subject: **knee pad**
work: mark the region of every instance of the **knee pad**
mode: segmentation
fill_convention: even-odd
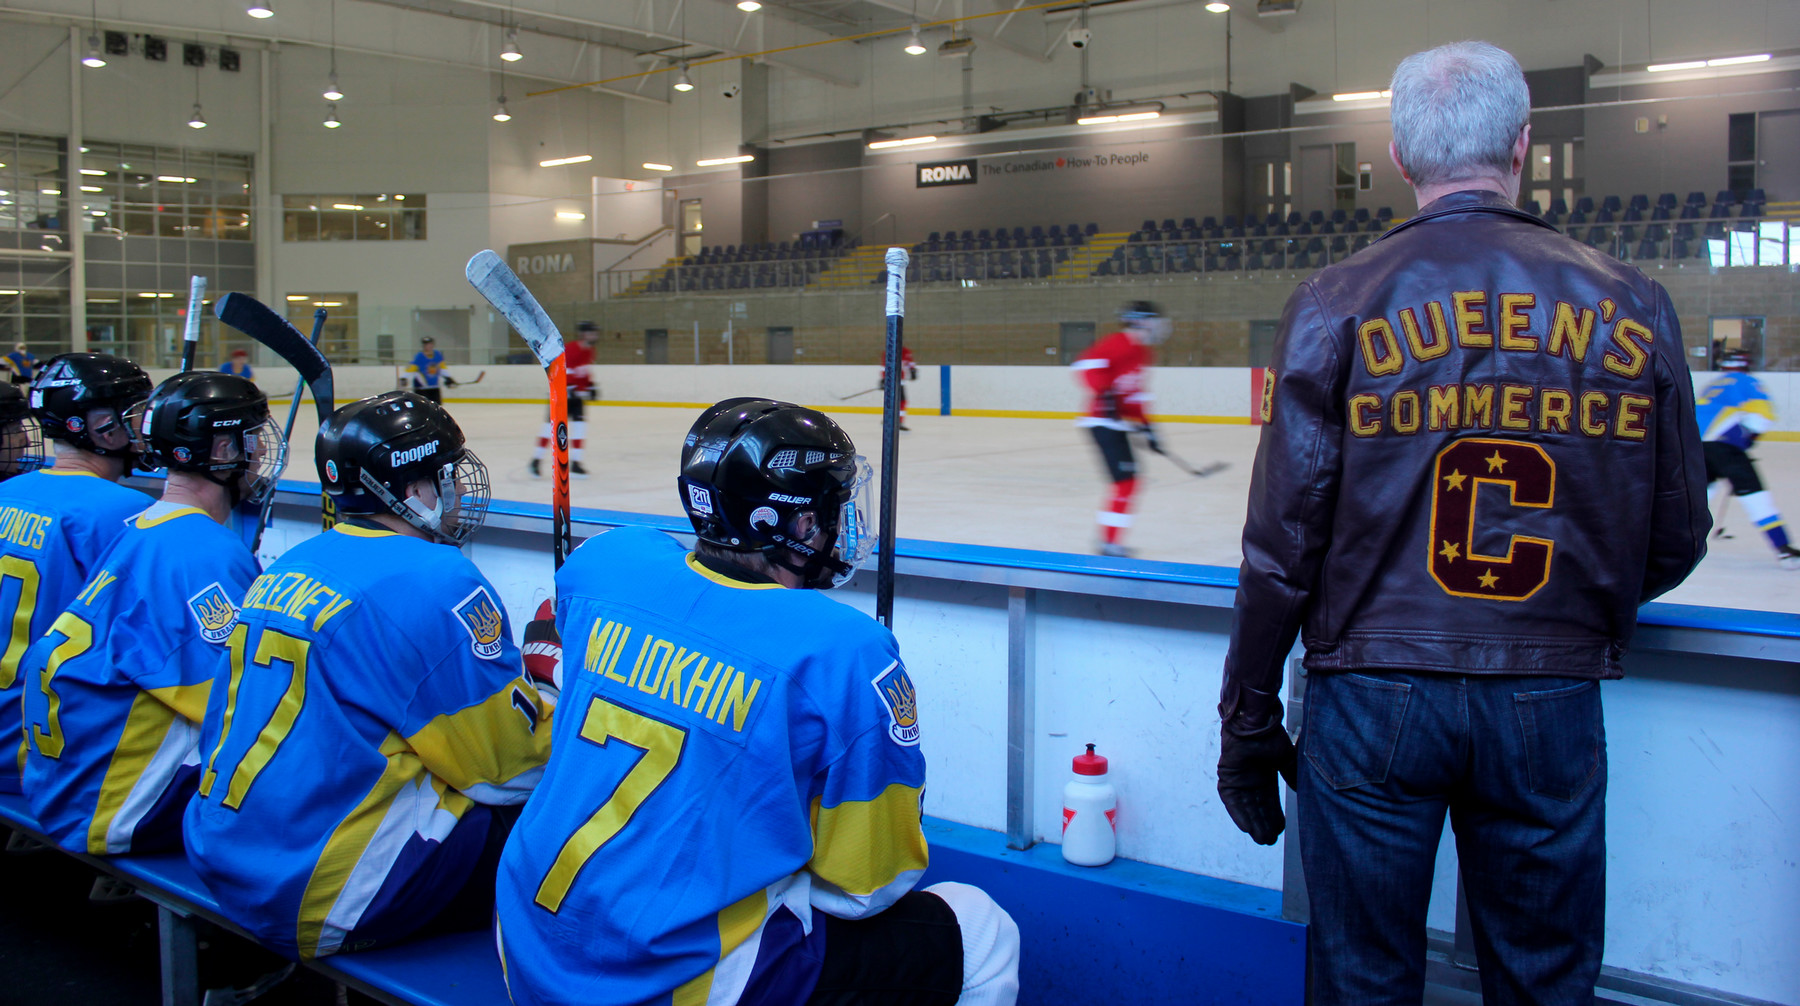
[[[947,881],[924,889],[943,900],[957,917],[963,945],[963,994],[958,1001],[963,1006],[1011,1006],[1017,1000],[1020,939],[1016,922],[980,888]]]

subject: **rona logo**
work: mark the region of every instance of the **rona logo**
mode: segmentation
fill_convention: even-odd
[[[435,439],[428,443],[401,451],[391,452],[390,467],[396,469],[422,459],[429,457],[437,452],[441,441]]]
[[[565,273],[574,270],[575,266],[574,256],[569,253],[553,253],[534,255],[520,255],[515,260],[515,273],[520,275]]]
[[[916,186],[920,188],[953,185],[976,184],[978,180],[977,173],[976,160],[971,158],[962,160],[919,164]]]

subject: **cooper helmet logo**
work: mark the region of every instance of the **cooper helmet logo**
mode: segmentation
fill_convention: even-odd
[[[431,456],[439,450],[440,440],[434,440],[425,444],[402,451],[393,451],[390,460],[390,467],[398,468]]]

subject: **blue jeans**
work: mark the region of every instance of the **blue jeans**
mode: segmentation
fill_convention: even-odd
[[[1311,1001],[1319,1006],[1421,1003],[1424,988],[1427,914],[1436,854],[1447,810],[1455,835],[1486,1005],[1592,1003],[1604,939],[1606,756],[1599,683],[1571,678],[1461,676],[1377,670],[1368,673],[1312,674],[1306,686],[1298,794],[1299,837],[1310,905]]]

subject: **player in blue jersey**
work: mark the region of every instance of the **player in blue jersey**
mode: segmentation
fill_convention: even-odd
[[[199,730],[217,667],[233,632],[237,605],[259,570],[241,539],[224,526],[236,504],[259,505],[285,466],[285,441],[268,412],[267,397],[245,378],[193,370],[164,380],[140,409],[127,417],[148,464],[169,469],[161,499],[131,520],[75,599],[26,653],[20,665],[27,753],[22,785],[39,825],[64,849],[96,855],[169,850],[180,846],[182,814],[198,780]]]
[[[38,359],[28,351],[25,343],[21,342],[15,344],[14,350],[4,356],[4,367],[10,371],[10,384],[28,385],[32,383]]]
[[[227,361],[220,366],[220,372],[248,379],[254,380],[253,368],[251,367],[249,350],[242,348],[237,348],[232,351]]]
[[[277,950],[306,959],[398,940],[426,929],[481,928],[492,918],[494,870],[501,844],[546,760],[550,731],[539,694],[522,674],[520,655],[495,589],[458,549],[483,525],[489,500],[486,471],[447,412],[413,392],[391,392],[339,408],[318,433],[314,461],[341,520],[333,529],[292,547],[252,584],[244,598],[202,725],[200,784],[183,823],[188,856],[228,917]]]
[[[705,411],[685,438],[679,488],[700,542],[691,554],[660,531],[626,527],[588,539],[557,575],[557,623],[567,647],[551,765],[506,846],[497,885],[497,938],[512,999],[518,1006],[658,1004],[793,1006],[803,1003],[1012,1004],[1017,996],[1018,928],[985,893],[958,883],[911,890],[928,863],[919,806],[925,781],[916,696],[891,632],[861,613],[816,592],[846,582],[872,545],[867,465],[842,430],[820,412],[760,399],[732,399]]]
[[[31,471],[0,484],[0,625],[8,635],[0,662],[0,770],[0,792],[17,793],[25,749],[20,724],[21,688],[18,663],[29,645],[44,633],[90,578],[99,560],[130,519],[150,502],[144,494],[117,484],[135,461],[123,414],[150,394],[151,382],[143,370],[129,361],[104,354],[58,355],[40,371],[30,393],[30,406],[44,437],[54,442],[56,467]],[[36,467],[33,459],[19,467]]]
[[[444,368],[444,354],[437,349],[433,338],[426,337],[421,340],[421,348],[406,369],[413,374],[410,382],[412,390],[435,403],[441,403],[441,385],[454,387],[457,382]]]
[[[1696,398],[1696,418],[1701,430],[1708,482],[1723,491],[1720,481],[1725,481],[1755,526],[1766,535],[1782,568],[1800,569],[1800,550],[1793,547],[1773,498],[1764,487],[1753,460],[1746,453],[1760,435],[1772,427],[1776,417],[1773,403],[1759,381],[1749,373],[1750,356],[1740,348],[1724,352],[1718,365],[1722,375],[1707,385]]]

